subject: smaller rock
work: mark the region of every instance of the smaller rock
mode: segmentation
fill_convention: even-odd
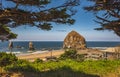
[[[35,50],[34,46],[32,42],[29,42],[29,50]]]

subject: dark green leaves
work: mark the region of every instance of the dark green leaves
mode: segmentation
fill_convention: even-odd
[[[85,10],[90,11],[94,14],[95,14],[96,18],[95,23],[96,21],[99,25],[100,24],[101,27],[100,28],[96,28],[96,30],[111,30],[112,31],[119,36],[120,36],[120,1],[118,0],[87,0],[94,3],[93,5],[84,7]]]
[[[4,25],[0,25],[0,40],[4,41],[5,40],[15,39],[17,36],[17,34],[12,33],[10,29],[6,26]]]
[[[5,25],[10,27],[13,28],[20,26],[27,25],[31,26],[35,26],[43,30],[52,30],[50,29],[54,26],[51,24],[55,23],[64,24],[68,24],[70,25],[74,23],[76,21],[71,17],[77,12],[73,9],[74,7],[79,5],[79,0],[64,0],[60,2],[63,2],[59,5],[56,4],[56,5],[51,6],[51,2],[56,0],[4,0],[8,3],[10,3],[7,7],[2,7],[4,6],[0,5],[1,9],[0,7],[0,21],[2,25]],[[8,37],[11,39],[16,37],[18,35],[15,35],[12,33],[8,31],[6,34],[10,34],[10,33],[12,34]],[[2,36],[4,32],[1,32],[0,36],[1,34]],[[7,29],[2,29],[5,31]],[[14,3],[14,5],[10,4],[13,3]],[[47,5],[50,5],[48,8]]]
[[[13,54],[9,53],[11,54],[3,53],[5,52],[0,52],[0,66],[5,66],[15,63],[16,60],[17,62],[17,57]]]

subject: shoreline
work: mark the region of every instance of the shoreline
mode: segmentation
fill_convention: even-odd
[[[18,59],[22,59],[30,61],[33,61],[38,58],[43,59],[41,60],[45,61],[47,57],[51,57],[51,51],[41,51],[43,52],[39,51],[36,51],[36,52],[24,54],[22,55],[17,55]],[[79,51],[76,53],[81,54],[94,53],[102,53],[102,50],[98,49],[87,48],[87,49],[76,50]],[[66,51],[63,49],[59,49],[61,50],[52,50],[52,56],[57,57],[57,58]]]
[[[39,52],[45,52],[43,51],[49,52],[49,50],[50,49],[51,49],[53,50],[51,51],[56,50],[63,50],[63,48],[59,47],[61,48],[56,49],[52,49],[53,48],[45,49],[45,48],[37,50],[32,51],[26,50],[18,50],[20,49],[16,50],[13,49],[12,53],[18,54],[21,53],[26,53],[24,54],[28,53]],[[103,50],[108,48],[115,47],[113,46],[109,47],[86,47],[89,49],[96,49]],[[3,52],[9,53],[11,52],[7,49],[8,50]]]
[[[46,57],[51,57],[51,53],[52,51],[52,56],[57,57],[58,57],[65,52],[63,51],[65,50],[61,49],[59,50],[48,51],[44,51],[40,52],[42,51],[38,51],[31,53],[23,54],[19,55],[15,55],[19,58],[17,59],[22,59],[26,60],[33,61],[38,58],[43,59],[41,60],[46,60]]]
[[[13,54],[15,54],[18,58],[19,59],[27,60],[30,61],[34,61],[35,59],[39,59],[38,58],[43,60],[44,61],[48,60],[47,59],[47,57],[51,57],[51,53],[52,55],[53,56],[57,58],[66,51],[63,49],[59,49],[57,50],[41,50],[43,51],[39,50],[31,52],[30,51],[28,52],[23,53],[25,52],[13,52]],[[91,59],[91,57],[95,57],[98,58],[99,56],[98,55],[104,56],[103,55],[103,53],[107,52],[112,53],[116,52],[112,50],[117,50],[113,48],[117,48],[115,47],[103,47],[105,48],[97,47],[92,47],[94,48],[89,48],[77,50],[77,53],[80,54],[87,55],[85,54],[89,55],[85,57],[88,57],[89,60],[89,56]],[[118,49],[119,51],[119,47],[117,47]],[[6,53],[11,53],[9,52],[8,52]]]
[[[51,41],[33,41],[34,46],[36,50],[37,51],[46,50],[50,48],[55,49],[61,49],[63,45],[63,41],[53,41],[55,42]],[[87,47],[89,48],[93,48],[106,49],[104,48],[119,46],[120,44],[120,42],[118,41],[86,41]],[[24,41],[18,41],[14,42],[14,44],[13,51],[16,52],[23,52],[23,53],[27,51],[28,51],[28,42]],[[8,46],[9,42],[1,42],[0,45],[0,50],[2,51],[9,52]]]

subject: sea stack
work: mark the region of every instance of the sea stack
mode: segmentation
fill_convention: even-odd
[[[34,47],[32,42],[29,42],[29,50],[34,50]]]
[[[63,48],[67,49],[66,48],[79,49],[85,49],[86,47],[86,42],[84,37],[75,31],[72,31],[69,33],[68,34],[65,38],[64,40],[63,47]]]
[[[13,42],[11,40],[9,43],[8,49],[9,47],[10,52],[12,52],[13,46]]]

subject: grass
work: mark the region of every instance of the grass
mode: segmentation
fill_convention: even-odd
[[[69,58],[63,59],[59,59],[55,61],[50,61],[44,62],[38,59],[34,61],[36,62],[31,62],[24,60],[19,60],[14,56],[16,55],[7,54],[5,53],[1,53],[0,64],[1,68],[0,69],[4,70],[4,74],[3,72],[0,72],[0,77],[7,77],[2,75],[10,75],[10,76],[11,77],[12,74],[13,75],[21,75],[19,76],[12,76],[13,77],[120,77],[120,60],[105,60],[89,61],[91,60],[87,61],[83,61],[75,59],[67,59]],[[71,56],[70,58],[72,58]],[[22,76],[23,75],[25,76]]]
[[[18,62],[19,64],[12,65],[14,64],[5,67],[6,70],[8,71],[17,72],[21,72],[25,74],[26,70],[27,72],[38,73],[40,74],[38,75],[44,75],[41,77],[46,77],[47,74],[48,75],[51,75],[49,76],[47,76],[48,77],[52,77],[52,76],[57,77],[79,77],[79,75],[82,75],[82,77],[97,77],[106,75],[110,73],[114,73],[118,71],[116,71],[120,66],[120,61],[118,60],[106,60],[90,61],[85,61],[81,62],[74,60],[69,59],[65,60],[61,60],[57,62],[52,61],[44,62],[35,63],[26,61],[21,62],[23,63]],[[73,76],[74,75],[76,76]]]

